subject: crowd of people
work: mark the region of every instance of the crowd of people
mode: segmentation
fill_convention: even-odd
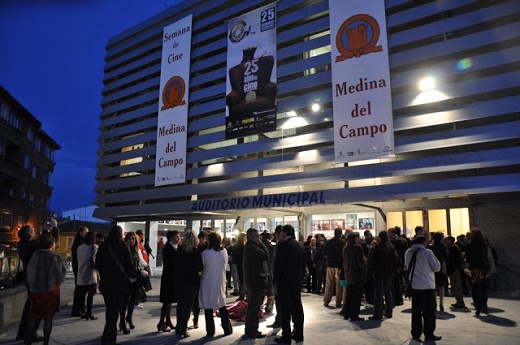
[[[245,336],[255,339],[266,337],[259,330],[259,321],[263,314],[277,314],[271,327],[282,329],[281,336],[274,339],[278,344],[304,340],[304,313],[301,298],[302,290],[323,296],[323,306],[330,308],[340,308],[343,318],[354,322],[365,321],[360,315],[362,301],[373,306],[370,320],[380,321],[393,317],[394,306],[403,304],[406,296],[412,300],[411,335],[414,340],[441,340],[435,333],[437,311],[444,311],[444,297],[449,290],[456,301],[451,308],[466,308],[464,298],[470,287],[476,316],[489,313],[487,304],[489,283],[496,255],[477,227],[456,239],[439,231],[430,235],[423,227],[416,227],[413,240],[403,236],[398,226],[373,235],[371,230],[365,230],[363,238],[355,231],[335,229],[333,238],[327,239],[321,234],[309,236],[305,242],[297,240],[293,226],[277,226],[273,234],[252,228],[238,234],[236,241],[221,237],[218,232],[168,231],[160,251],[162,270],[159,298],[161,306],[157,332],[175,332],[179,338],[189,337],[188,322],[193,314],[193,328],[197,330],[200,310],[204,312],[207,338],[216,335],[214,315],[220,316],[223,334],[230,335],[233,331],[227,296],[234,295],[247,306],[243,316],[245,323]],[[135,326],[133,318],[134,308],[145,302],[152,272],[148,260],[152,253],[142,231],[126,232],[119,226],[113,226],[107,236],[90,232],[86,226],[77,229],[72,248],[72,265],[75,287],[71,316],[87,320],[97,320],[92,310],[94,296],[99,290],[105,302],[105,325],[102,335],[102,344],[115,344],[118,332],[128,335]],[[28,344],[40,341],[49,344],[53,316],[59,310],[60,286],[64,280],[66,269],[61,257],[53,251],[56,240],[51,231],[45,231],[35,240],[31,227],[25,226],[19,230],[20,241],[18,247],[23,266],[24,280],[28,290],[28,298],[16,338]],[[36,333],[41,319],[44,319],[43,338]],[[171,309],[176,306],[174,324]]]
[[[322,235],[309,236],[305,242],[307,266],[309,273],[306,283],[307,292],[323,295],[323,305],[328,308],[335,294],[335,308],[342,308],[340,313],[347,320],[354,322],[365,321],[359,314],[362,300],[373,306],[373,314],[368,319],[379,321],[393,317],[393,307],[404,304],[404,297],[410,297],[412,301],[412,311],[411,330],[412,338],[419,341],[424,333],[425,341],[438,340],[443,338],[434,334],[436,311],[444,312],[444,297],[449,289],[456,301],[450,308],[465,309],[464,294],[471,294],[476,316],[488,312],[487,302],[490,279],[495,271],[496,252],[483,237],[482,233],[478,228],[474,228],[465,235],[461,235],[456,239],[452,236],[446,236],[441,232],[429,233],[421,226],[415,227],[415,235],[412,240],[401,234],[401,228],[396,226],[373,236],[370,230],[365,230],[363,240],[357,232],[337,228],[334,232],[334,237],[328,240]]]

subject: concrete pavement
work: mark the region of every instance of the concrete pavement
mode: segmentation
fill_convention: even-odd
[[[304,293],[302,297],[305,313],[304,340],[303,344],[312,345],[358,344],[362,345],[385,344],[420,344],[410,338],[411,302],[406,300],[404,305],[395,308],[393,319],[385,319],[381,322],[367,320],[372,313],[371,306],[363,306],[361,314],[367,321],[353,323],[346,321],[338,314],[339,309],[323,307],[322,296]],[[488,345],[520,344],[520,333],[518,323],[520,319],[520,301],[492,298],[488,302],[490,315],[475,317],[473,310],[450,310],[449,306],[455,302],[453,298],[447,297],[444,304],[446,312],[437,312],[437,329],[436,334],[444,338],[437,344],[465,344]],[[142,309],[135,309],[134,320],[136,327],[129,335],[118,334],[117,343],[126,345],[137,344],[141,345],[170,344],[197,344],[226,345],[230,344],[253,345],[276,344],[273,338],[281,333],[280,329],[272,329],[265,326],[273,322],[275,316],[270,316],[260,322],[260,331],[267,334],[267,338],[257,339],[243,338],[244,323],[233,321],[234,334],[224,337],[219,319],[215,319],[216,329],[216,337],[206,338],[204,315],[202,311],[199,320],[199,329],[189,329],[190,337],[180,340],[172,333],[158,333],[156,327],[160,313],[159,292],[160,276],[156,275],[152,280],[153,290],[149,292],[147,301]],[[94,314],[100,318],[94,321],[88,321],[70,317],[71,302],[63,306],[61,310],[55,317],[50,344],[72,345],[77,344],[100,344],[100,339],[104,324],[104,308],[102,296],[97,294],[94,303]],[[14,341],[16,333],[16,326],[10,331],[0,336],[0,345],[24,343]],[[471,298],[465,297],[466,305],[471,306]],[[229,303],[233,302],[237,297],[229,296]],[[188,326],[192,326],[191,318]],[[40,327],[39,334],[43,334]]]

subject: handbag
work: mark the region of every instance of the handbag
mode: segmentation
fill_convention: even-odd
[[[138,276],[138,280],[139,284],[143,286],[144,290],[147,292],[153,289],[152,288],[150,277],[147,271],[145,270],[141,270],[140,274]]]
[[[123,274],[127,283],[130,283],[130,278],[127,274],[125,270],[117,257],[113,251],[113,250],[110,245],[107,245],[108,250],[115,262],[118,267]]]
[[[411,265],[412,267],[406,287],[405,293],[405,297],[407,298],[411,298],[412,296],[412,284],[413,276],[415,268],[416,261],[417,257],[417,254],[420,249],[417,249],[414,253],[411,260]]]

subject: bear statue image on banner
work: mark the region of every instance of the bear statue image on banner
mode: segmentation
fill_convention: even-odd
[[[228,32],[227,72],[226,90],[226,139],[232,139],[276,130],[276,106],[277,98],[276,67],[276,6],[268,5],[245,14],[229,21]]]
[[[254,59],[254,55],[257,48],[254,47],[243,50],[243,57],[241,63],[233,67],[229,71],[229,75],[232,91],[226,96],[226,104],[229,108],[231,118],[238,118],[243,114],[252,114],[255,110],[256,112],[271,109],[275,106],[276,94],[276,83],[270,82],[270,76],[272,72],[274,64],[274,57],[270,55]]]

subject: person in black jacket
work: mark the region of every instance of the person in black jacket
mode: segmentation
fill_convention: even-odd
[[[113,226],[110,231],[105,241],[100,246],[96,255],[95,266],[99,273],[100,277],[99,288],[103,296],[106,307],[105,319],[105,325],[102,337],[102,344],[116,344],[117,332],[117,324],[119,313],[123,304],[125,296],[130,286],[130,279],[136,279],[133,260],[129,245],[123,241],[123,229],[119,226]]]
[[[182,244],[178,248],[176,257],[174,283],[176,291],[177,303],[177,318],[176,333],[181,338],[189,337],[187,330],[187,324],[200,283],[200,273],[203,268],[201,253],[198,247],[198,239],[196,234],[191,230],[184,232],[184,238]]]
[[[175,328],[171,320],[171,313],[172,303],[176,303],[177,301],[175,290],[174,281],[176,257],[180,235],[177,230],[170,230],[167,234],[167,242],[164,247],[163,252],[163,269],[161,278],[160,293],[160,302],[162,303],[160,319],[159,323],[157,325],[157,330],[160,332],[169,332]]]
[[[28,295],[29,293],[28,287],[26,283],[27,269],[30,259],[35,251],[40,248],[38,241],[32,239],[34,231],[29,225],[23,225],[18,232],[18,236],[20,240],[17,245],[17,249],[23,268],[22,274],[24,283],[27,289]],[[29,320],[30,302],[29,298],[27,298],[23,311],[16,338],[17,341],[24,339],[27,332],[28,320]],[[31,338],[33,342],[43,341],[43,337],[39,335],[35,331]]]
[[[73,303],[71,311],[71,316],[75,317],[79,316],[84,317],[85,313],[84,306],[81,305],[81,299],[82,301],[81,292],[81,288],[78,288],[77,283],[76,285],[78,271],[77,250],[84,242],[84,237],[90,230],[85,226],[80,226],[77,230],[71,249],[72,267],[74,275],[75,283],[75,288],[74,292]]]
[[[291,344],[291,338],[299,342],[304,340],[303,332],[304,320],[304,313],[301,298],[301,293],[306,266],[305,251],[302,244],[296,240],[294,227],[286,223],[284,226],[280,237],[281,241],[276,254],[273,280],[280,300],[282,316],[282,333],[281,337],[273,339],[278,343],[282,343]],[[291,335],[291,319],[293,320],[294,326],[294,335]]]
[[[259,312],[264,298],[270,285],[271,279],[269,271],[269,253],[267,247],[262,243],[259,231],[253,228],[247,229],[247,241],[244,248],[243,257],[243,269],[244,283],[247,290],[247,313],[245,327],[245,335],[254,338],[262,338],[267,336],[258,331],[259,321]]]
[[[391,319],[394,306],[393,289],[393,276],[394,270],[397,265],[398,257],[394,246],[390,243],[389,243],[387,231],[381,231],[379,234],[379,242],[370,250],[368,258],[368,263],[371,268],[371,271],[374,277],[374,314],[368,318],[374,320],[381,320],[383,316],[383,298],[384,296],[385,312],[385,316]]]

